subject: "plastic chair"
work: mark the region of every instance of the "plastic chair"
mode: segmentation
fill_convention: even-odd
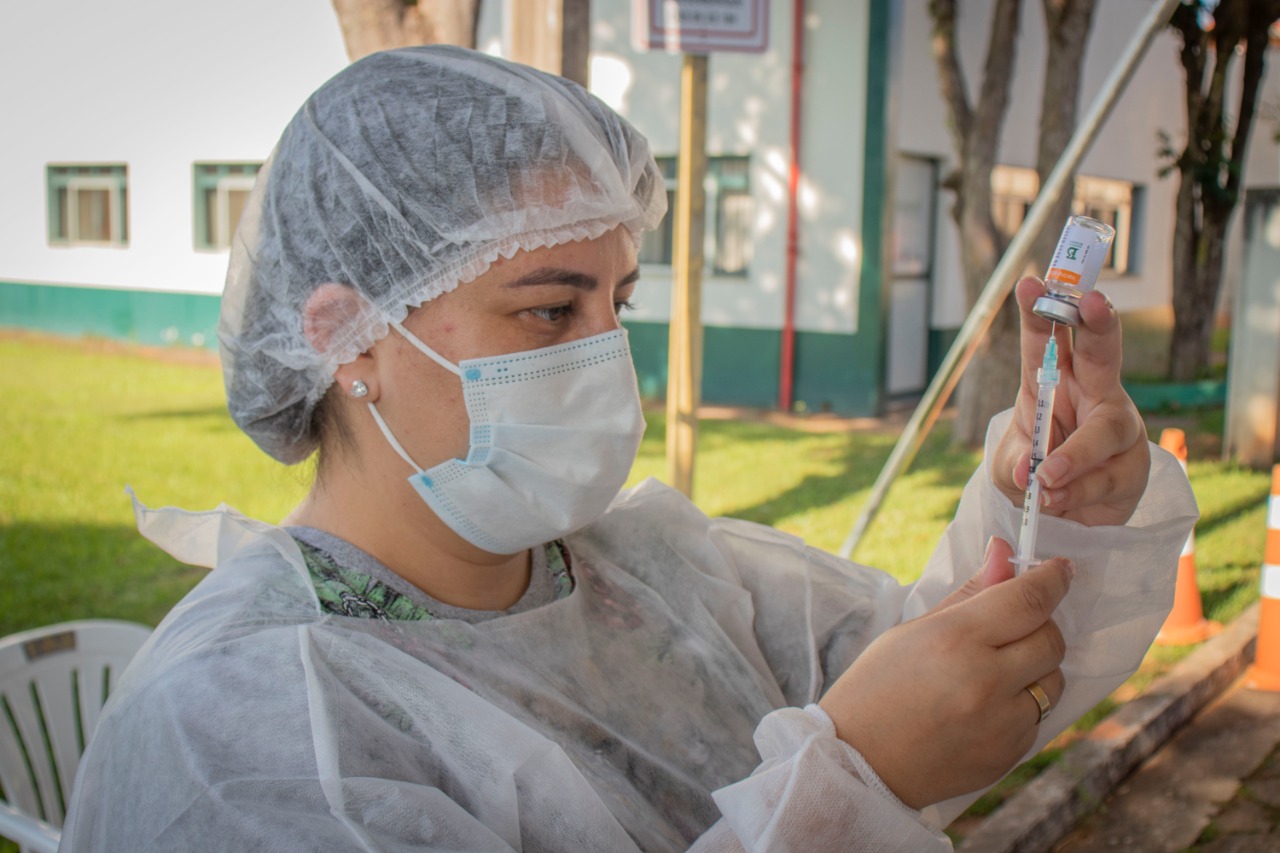
[[[65,622],[0,638],[0,785],[4,799],[0,800],[0,835],[18,842],[26,850],[55,853],[80,758],[95,728],[102,706],[120,674],[152,631],[148,627],[130,622],[103,620]]]

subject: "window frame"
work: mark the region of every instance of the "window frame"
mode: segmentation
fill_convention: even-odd
[[[1140,275],[1142,212],[1145,186],[1125,179],[1078,174],[1075,181],[1071,209],[1072,213],[1093,216],[1096,211],[1104,208],[1112,215],[1107,223],[1116,229],[1116,238],[1100,274],[1110,278],[1130,278]],[[993,216],[1006,239],[1012,239],[1039,191],[1039,179],[1034,169],[997,163],[992,172],[992,198]],[[1021,216],[1012,217],[1009,213],[1018,206],[1022,205]],[[1015,217],[1018,222],[1012,230],[1006,229]]]
[[[47,238],[49,245],[55,247],[127,247],[129,239],[128,216],[128,163],[46,163]],[[107,192],[108,235],[104,240],[82,236],[79,231],[79,192],[87,190]],[[65,200],[60,202],[62,192]]]
[[[755,198],[751,188],[751,154],[724,154],[707,156],[704,250],[705,269],[716,278],[745,279],[750,277],[754,246],[752,230],[755,219]],[[641,264],[669,267],[674,266],[674,215],[678,185],[678,156],[663,155],[654,157],[664,178],[668,201],[668,211],[656,229],[645,234],[639,258]],[[723,268],[721,232],[729,215],[725,208],[725,202],[732,197],[749,198],[751,208],[743,237],[746,259],[739,269]],[[724,163],[742,164],[734,183],[741,186],[726,186],[721,173]],[[662,240],[655,254],[653,240]]]
[[[251,192],[263,163],[255,161],[197,161],[192,164],[192,236],[194,250],[205,252],[224,252],[229,250],[237,223],[230,222],[230,196],[233,191]],[[212,194],[212,222],[210,218],[209,194]]]

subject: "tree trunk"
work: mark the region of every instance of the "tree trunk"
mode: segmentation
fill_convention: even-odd
[[[1076,129],[1081,83],[1081,73],[1096,0],[1043,0],[1047,47],[1042,95],[1036,168],[1040,186],[1044,186]],[[1049,264],[1063,225],[1072,212],[1074,180],[1069,178],[1042,231],[1033,242],[1028,273],[1043,276]]]
[[[474,48],[480,7],[480,0],[366,0],[332,0],[342,31],[349,59],[353,62],[371,53],[405,46],[438,43],[451,44]]]
[[[1069,142],[1076,126],[1081,74],[1095,0],[1044,0],[1047,42],[1046,69],[1042,99],[1037,164],[1037,170],[1042,187]],[[991,416],[1012,404],[1020,384],[1020,318],[1015,299],[1009,297],[1002,305],[960,386],[959,411],[952,440],[972,447],[982,443]],[[1072,204],[1072,188],[1069,182],[1044,228],[1033,243],[1031,272],[1042,276]],[[984,266],[973,269],[983,286],[1006,247],[1002,240],[991,242],[993,258],[990,269]],[[976,200],[986,209],[988,222],[992,205],[988,167],[985,193],[976,193]],[[988,227],[984,224],[976,226],[980,233]]]
[[[982,443],[991,417],[1011,405],[1018,388],[1020,359],[1019,355],[1017,311],[1012,300],[1005,299],[968,366],[958,389],[958,411],[953,427],[952,442],[957,445],[975,447]],[[991,163],[984,158],[974,158],[979,160],[965,179],[973,189],[966,196],[961,218],[962,262],[967,295],[971,306],[977,300],[1004,252],[1007,243],[992,218]]]
[[[1206,32],[1198,4],[1179,6],[1170,23],[1183,39],[1180,55],[1185,77],[1185,103],[1188,133],[1187,144],[1175,162],[1179,179],[1173,253],[1174,328],[1169,347],[1169,377],[1175,381],[1190,381],[1206,374],[1210,366],[1211,342],[1223,272],[1223,248],[1231,218],[1242,192],[1245,156],[1269,45],[1269,28],[1280,16],[1280,0],[1221,0],[1212,11],[1213,28]],[[1225,103],[1232,61],[1242,44],[1244,51],[1234,130],[1229,125]]]
[[[985,62],[977,103],[970,105],[956,41],[956,0],[930,0],[929,11],[934,24],[932,44],[958,162],[955,173],[947,178],[947,185],[956,192],[952,213],[960,232],[961,262],[967,299],[972,306],[977,300],[1006,246],[993,220],[991,180],[1003,120],[1007,109],[1019,24],[1020,0],[998,0],[993,11]],[[959,390],[959,410],[953,433],[953,443],[974,447],[982,442],[991,416],[1011,404],[1016,391],[1019,360],[1017,345],[1009,349],[1007,325],[1002,308],[967,369]]]

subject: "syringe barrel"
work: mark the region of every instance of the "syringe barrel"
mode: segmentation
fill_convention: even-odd
[[[1039,389],[1032,431],[1031,466],[1030,477],[1034,478],[1035,468],[1044,458],[1052,422],[1052,411],[1055,397],[1056,385],[1050,385],[1042,384]]]
[[[1078,303],[1081,297],[1094,288],[1115,236],[1115,231],[1111,226],[1090,217],[1075,215],[1067,220],[1045,277],[1045,283],[1049,292],[1038,299],[1033,307],[1034,313],[1046,319],[1072,326],[1079,325]]]

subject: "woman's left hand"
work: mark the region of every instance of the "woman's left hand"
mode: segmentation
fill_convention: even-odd
[[[1080,300],[1081,323],[1076,329],[1074,347],[1070,327],[1059,324],[1056,333],[1060,379],[1054,403],[1048,453],[1036,471],[1044,489],[1043,511],[1091,526],[1124,524],[1130,518],[1146,488],[1150,467],[1146,427],[1120,382],[1121,332],[1118,315],[1107,298],[1094,290]],[[1027,484],[1037,391],[1036,372],[1040,366],[1052,323],[1032,313],[1031,306],[1047,290],[1039,280],[1030,276],[1017,283],[1016,294],[1021,316],[1021,383],[1012,420],[998,446],[991,467],[994,484],[1015,503],[1021,504]]]

